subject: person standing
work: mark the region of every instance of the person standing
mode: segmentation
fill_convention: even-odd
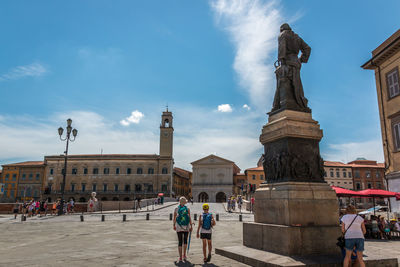
[[[216,224],[213,216],[209,211],[209,206],[206,202],[202,207],[203,207],[203,213],[199,218],[199,222],[197,232],[197,238],[201,238],[202,239],[204,262],[210,262],[211,258],[212,246],[212,227]],[[207,244],[208,246],[208,257],[207,254]]]
[[[180,197],[179,202],[179,207],[175,208],[173,221],[173,229],[177,232],[178,240],[179,263],[183,260],[186,261],[186,251],[187,247],[188,235],[192,230],[192,224],[190,212],[190,209],[186,206],[187,200],[185,197]]]
[[[344,233],[346,254],[343,263],[343,267],[348,267],[351,260],[351,255],[354,249],[357,255],[357,261],[360,267],[365,267],[365,264],[363,260],[364,242],[364,236],[366,232],[365,224],[364,223],[364,219],[356,213],[356,209],[353,205],[349,205],[346,210],[346,215],[343,216],[341,220],[342,222],[342,233]]]
[[[19,206],[18,202],[17,200],[13,206],[14,219],[16,219],[20,209],[20,204]]]

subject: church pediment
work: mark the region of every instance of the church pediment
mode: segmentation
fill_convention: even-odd
[[[235,163],[233,162],[228,160],[214,155],[210,155],[208,156],[198,160],[191,163],[193,166],[198,165],[214,165],[229,164],[231,165]]]

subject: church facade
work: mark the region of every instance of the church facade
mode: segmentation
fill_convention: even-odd
[[[77,155],[68,155],[68,163],[66,172],[65,199],[73,198],[75,201],[84,202],[88,201],[91,192],[96,192],[99,200],[107,201],[112,200],[132,200],[136,198],[148,198],[157,196],[160,192],[166,195],[171,195],[172,185],[173,163],[173,117],[171,112],[167,110],[162,115],[160,129],[160,148],[159,155],[155,154],[99,154]],[[45,177],[43,185],[43,197],[51,200],[55,200],[61,196],[61,186],[63,178],[64,166],[64,155],[58,155],[56,156],[45,156],[44,160],[45,166]]]
[[[192,187],[192,194],[194,201],[203,202],[223,202],[227,201],[227,198],[234,194],[234,175],[240,172],[240,168],[233,162],[223,158],[213,155],[208,156],[191,163],[193,168]]]

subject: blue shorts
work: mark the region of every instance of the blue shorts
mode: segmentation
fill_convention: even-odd
[[[364,251],[364,239],[362,238],[352,238],[350,239],[345,239],[345,246],[346,250],[354,251],[352,250],[354,249],[356,251]]]

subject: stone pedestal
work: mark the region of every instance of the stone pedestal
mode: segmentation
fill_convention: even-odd
[[[255,200],[255,223],[244,223],[243,228],[243,244],[249,247],[289,256],[294,255],[298,255],[302,256],[315,254],[322,255],[339,255],[340,251],[336,245],[336,240],[340,235],[340,230],[338,218],[338,206],[335,192],[325,183],[287,182],[275,184],[264,184],[256,191]]]

